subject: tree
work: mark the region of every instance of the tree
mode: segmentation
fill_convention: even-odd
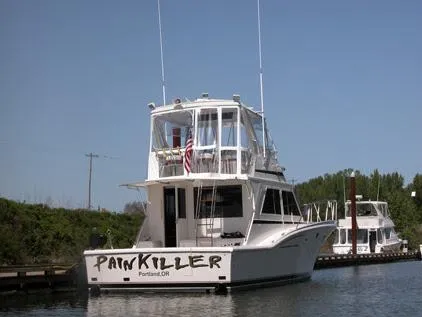
[[[142,214],[138,213],[123,214],[119,213],[110,213],[82,210],[72,210],[60,208],[51,208],[44,204],[27,204],[14,202],[0,197],[0,265],[7,264],[54,263],[70,263],[79,261],[83,251],[89,247],[89,235],[95,226],[103,234],[111,234],[114,248],[126,248],[132,246],[143,219]]]
[[[129,214],[134,214],[138,213],[142,215],[145,215],[146,207],[147,203],[145,202],[138,201],[134,201],[125,204],[123,212]]]
[[[418,208],[422,208],[422,174],[416,174],[412,182],[409,186],[410,191],[414,191],[415,193],[415,195],[414,200]]]

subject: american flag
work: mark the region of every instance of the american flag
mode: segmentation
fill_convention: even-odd
[[[190,129],[189,128],[188,137],[186,141],[185,154],[184,153],[185,159],[184,166],[187,173],[189,174],[191,171],[191,158],[193,150],[193,142],[192,133]]]

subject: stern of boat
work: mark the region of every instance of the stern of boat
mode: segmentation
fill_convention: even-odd
[[[231,248],[216,248],[209,250],[198,248],[165,248],[137,249],[106,250],[92,250],[84,252],[89,287],[97,286],[104,290],[117,290],[174,289],[207,289],[223,283],[230,283],[231,277]]]

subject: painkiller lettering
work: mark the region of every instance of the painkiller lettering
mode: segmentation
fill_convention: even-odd
[[[221,256],[215,255],[208,256],[207,258],[203,255],[190,255],[183,258],[179,257],[175,257],[173,260],[165,257],[157,257],[152,254],[146,254],[140,253],[136,256],[135,256],[130,259],[125,259],[121,257],[107,256],[103,255],[97,256],[95,267],[101,272],[101,269],[107,268],[109,270],[119,270],[130,271],[134,269],[135,262],[137,261],[137,269],[142,270],[154,269],[163,271],[172,268],[179,270],[189,267],[191,268],[208,267],[211,269],[216,268],[221,268],[219,263],[222,259]]]

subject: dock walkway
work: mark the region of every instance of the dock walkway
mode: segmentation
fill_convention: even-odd
[[[345,255],[337,254],[322,254],[317,257],[314,268],[317,269],[334,268],[332,267],[350,266],[361,265],[376,264],[393,262],[404,261],[421,260],[421,253],[422,252],[418,251],[404,253],[402,252],[383,253],[379,253],[361,254],[353,255],[349,254]]]
[[[32,289],[47,289],[54,291],[76,289],[78,278],[78,265],[74,264],[70,265],[66,264],[60,265],[53,265],[44,264],[40,265],[22,265],[0,266],[0,292],[17,291],[22,291],[26,292]]]

